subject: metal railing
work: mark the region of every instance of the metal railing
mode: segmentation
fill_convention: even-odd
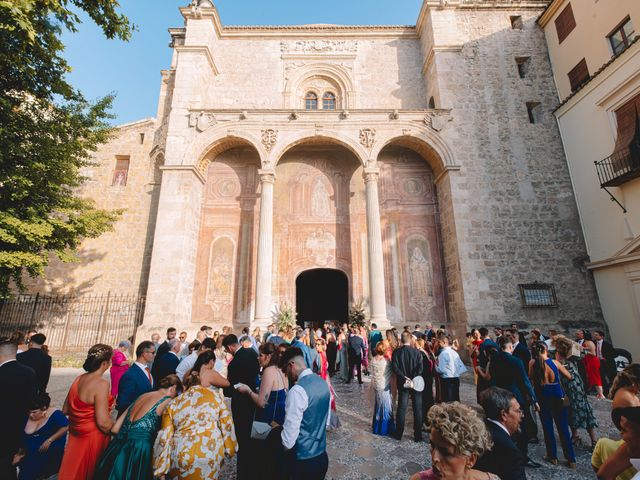
[[[602,188],[614,186],[618,186],[628,181],[640,176],[640,155],[628,148],[613,153],[612,155],[600,161],[594,161],[599,181]]]
[[[70,295],[63,296],[19,295],[12,299],[0,302],[0,336],[8,336],[18,329],[25,333],[30,330],[35,330],[46,335],[46,343],[53,357],[85,353],[93,344],[100,343],[116,346],[120,340],[133,339],[136,329],[142,322],[145,304],[145,297],[133,294],[109,294],[77,297]]]

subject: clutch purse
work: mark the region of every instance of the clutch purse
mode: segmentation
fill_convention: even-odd
[[[265,440],[268,436],[272,429],[271,425],[265,422],[258,421],[254,420],[252,424],[251,434],[251,438],[257,440]]]

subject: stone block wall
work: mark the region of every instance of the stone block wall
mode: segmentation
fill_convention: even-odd
[[[423,42],[423,47],[436,49],[428,72],[437,72],[437,76],[426,78],[427,85],[436,84],[441,108],[451,108],[453,120],[446,135],[461,170],[451,176],[450,185],[440,184],[440,203],[443,209],[443,237],[446,265],[454,265],[458,256],[463,281],[460,287],[448,284],[451,305],[459,305],[462,294],[468,323],[473,326],[519,322],[530,325],[587,326],[603,322],[592,278],[582,266],[586,251],[560,137],[552,112],[557,102],[544,36],[534,23],[540,10],[514,9],[459,8],[429,9],[431,31],[422,33],[431,35],[431,41]],[[535,282],[554,283],[558,300],[558,308],[522,308],[517,284]],[[530,57],[525,78],[520,78],[515,57]],[[512,29],[510,16],[522,16],[523,29]],[[535,123],[530,123],[526,102],[535,104]],[[452,202],[455,227],[445,209],[449,196]]]

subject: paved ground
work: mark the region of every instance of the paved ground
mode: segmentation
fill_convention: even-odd
[[[430,465],[430,456],[427,443],[415,443],[412,439],[412,424],[409,417],[402,442],[389,438],[376,436],[370,433],[370,417],[371,407],[368,400],[368,379],[365,378],[365,384],[361,386],[356,383],[346,385],[337,380],[333,383],[337,396],[338,411],[342,426],[338,432],[328,432],[328,452],[330,459],[328,479],[335,480],[357,479],[402,480]],[[554,466],[546,464],[540,469],[527,469],[527,477],[532,480],[564,479],[579,480],[595,477],[590,466],[590,452],[585,448],[577,447],[578,467],[575,471],[563,466]],[[61,406],[71,382],[82,370],[69,368],[55,368],[52,373],[52,378],[49,385],[54,405]],[[597,400],[591,399],[599,423],[598,436],[619,437],[610,420],[610,400]],[[461,396],[463,401],[471,405],[475,405],[475,388],[468,379],[462,383]],[[531,454],[532,458],[543,463],[544,447],[540,430],[540,445],[532,445]],[[225,465],[222,479],[234,480],[234,460]],[[580,431],[581,436],[585,444],[589,443],[586,431]]]

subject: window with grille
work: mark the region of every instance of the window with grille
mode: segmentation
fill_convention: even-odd
[[[608,37],[612,50],[614,55],[618,55],[627,48],[636,36],[633,26],[629,17],[626,17],[614,30]]]
[[[129,156],[116,156],[116,163],[113,174],[112,182],[112,186],[119,186],[124,187],[127,183],[128,172],[130,160]]]
[[[328,110],[335,110],[336,108],[336,98],[334,94],[330,92],[326,92],[323,96],[323,109]]]
[[[576,91],[579,87],[583,85],[590,77],[587,64],[585,59],[583,58],[568,74],[572,92]]]
[[[555,20],[555,24],[559,43],[562,43],[573,30],[576,26],[576,22],[573,14],[571,4],[568,4]]]
[[[308,110],[317,110],[318,108],[318,96],[313,92],[308,92],[305,96],[305,109]]]
[[[550,284],[536,283],[529,284],[518,284],[521,298],[521,303],[523,307],[557,307],[557,300],[554,285]]]

